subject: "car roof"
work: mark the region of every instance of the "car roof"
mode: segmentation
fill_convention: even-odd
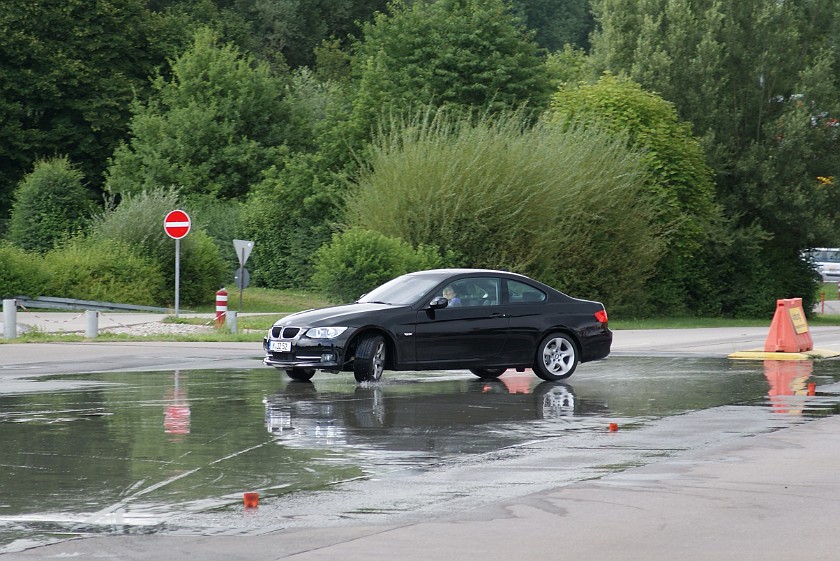
[[[461,268],[449,268],[445,269],[435,269],[419,271],[408,273],[408,275],[425,276],[434,276],[443,278],[445,277],[463,274],[483,274],[506,275],[524,278],[529,278],[520,274],[507,271],[487,269]]]

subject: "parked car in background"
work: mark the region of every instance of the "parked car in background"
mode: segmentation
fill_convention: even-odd
[[[840,282],[840,248],[814,248],[803,252],[803,257],[813,264],[814,268],[820,273],[823,282]]]
[[[391,280],[362,297],[355,303],[301,312],[287,316],[275,323],[264,338],[265,364],[282,369],[294,380],[309,380],[319,370],[334,372],[351,371],[359,382],[380,380],[384,370],[435,370],[468,369],[479,378],[496,378],[510,368],[522,371],[531,367],[539,378],[550,381],[569,378],[579,363],[604,358],[609,354],[612,340],[606,311],[602,303],[572,297],[526,276],[503,271],[471,269],[442,269],[410,273]]]

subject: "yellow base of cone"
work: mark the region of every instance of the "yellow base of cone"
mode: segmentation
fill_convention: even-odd
[[[760,349],[753,349],[755,350],[738,351],[727,356],[731,359],[756,360],[809,360],[829,358],[840,356],[840,352],[824,349],[814,349],[809,351],[797,352],[767,352]]]

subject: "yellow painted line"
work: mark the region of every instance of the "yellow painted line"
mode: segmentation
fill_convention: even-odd
[[[794,353],[776,352],[766,352],[762,350],[755,350],[741,351],[730,354],[727,358],[734,359],[757,360],[807,360],[829,358],[840,356],[840,352],[826,349],[812,349],[814,350]]]

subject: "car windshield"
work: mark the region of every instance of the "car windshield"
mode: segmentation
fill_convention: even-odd
[[[840,249],[827,249],[821,248],[810,251],[810,255],[813,261],[819,263],[840,263]]]
[[[397,305],[407,305],[412,304],[422,297],[439,284],[440,279],[421,276],[406,275],[392,280],[382,285],[360,298],[357,302],[364,303],[371,303],[376,302]]]

